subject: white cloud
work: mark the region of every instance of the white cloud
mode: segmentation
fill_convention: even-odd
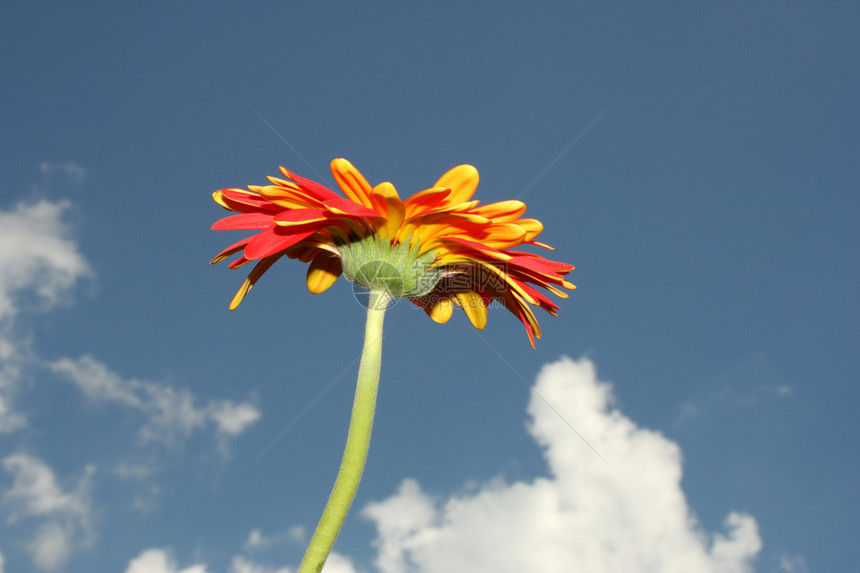
[[[248,538],[243,547],[243,548],[248,549],[255,549],[267,546],[269,543],[268,539],[263,533],[261,529],[257,528],[252,530],[249,534]]]
[[[211,573],[205,564],[195,564],[180,570],[175,560],[171,555],[169,550],[160,548],[151,548],[145,550],[139,555],[130,561],[125,573]],[[241,555],[237,555],[232,558],[226,573],[291,573],[295,570],[287,566],[277,566],[261,564]],[[332,551],[323,568],[321,573],[358,573],[350,558]]]
[[[235,556],[232,560],[228,573],[291,573],[291,569],[287,567],[276,568],[272,566],[261,565],[241,556]]]
[[[307,542],[307,535],[304,527],[297,525],[291,527],[285,531],[271,534],[265,534],[261,529],[257,528],[253,529],[249,534],[247,539],[242,548],[247,551],[254,551],[261,550],[276,546],[292,543],[303,544]]]
[[[358,573],[352,561],[349,557],[339,554],[336,552],[332,552],[329,556],[322,570],[322,573]]]
[[[78,250],[77,243],[68,237],[68,227],[63,221],[63,215],[70,205],[67,201],[54,202],[42,200],[32,204],[19,203],[10,211],[0,211],[0,294],[0,320],[7,320],[17,315],[18,307],[15,299],[23,291],[34,293],[42,307],[48,309],[60,304],[79,279],[92,275],[90,267]]]
[[[138,556],[130,561],[125,573],[209,573],[209,569],[204,564],[195,564],[180,570],[174,559],[166,549],[153,548],[145,550]],[[285,566],[281,567],[259,564],[244,556],[238,555],[232,558],[227,573],[291,573],[295,570]],[[332,552],[321,573],[358,573],[348,557]]]
[[[209,405],[209,415],[216,424],[219,432],[229,436],[234,436],[239,434],[259,420],[261,416],[259,409],[255,406],[248,403],[237,404],[223,400]]]
[[[0,552],[0,573],[4,573],[5,569],[5,559],[4,555]]]
[[[69,229],[62,217],[70,205],[64,201],[53,202],[42,200],[32,204],[20,203],[8,210],[0,210],[0,434],[10,433],[26,426],[27,422],[23,413],[16,411],[15,401],[23,368],[32,361],[31,341],[17,333],[15,322],[22,308],[47,310],[67,300],[72,289],[81,279],[92,276],[92,270],[78,249],[76,242],[69,238]]]
[[[563,359],[545,366],[539,375],[535,389],[555,410],[533,394],[528,407],[530,433],[543,448],[550,475],[527,482],[507,483],[499,479],[483,485],[476,492],[435,499],[423,492],[417,481],[407,479],[389,499],[367,505],[362,513],[378,527],[376,565],[382,573],[437,573],[457,571],[505,573],[586,571],[593,573],[625,571],[742,573],[752,571],[752,562],[762,547],[755,519],[732,511],[725,521],[725,533],[709,534],[698,525],[681,488],[682,465],[680,447],[657,432],[640,427],[613,407],[612,386],[597,379],[594,365],[587,359]],[[572,432],[567,419],[608,462],[604,461]]]
[[[58,570],[64,566],[72,555],[72,533],[69,528],[55,521],[47,521],[38,527],[35,537],[26,547],[31,554],[36,565],[40,569],[48,571]]]
[[[0,434],[10,433],[27,426],[27,418],[22,413],[15,411],[14,402],[14,388],[6,387],[5,389],[2,379],[5,378],[4,373],[5,368],[0,367]]]
[[[161,549],[147,549],[129,563],[126,573],[209,573],[205,565],[197,564],[180,570],[167,550]]]
[[[71,491],[64,491],[58,483],[52,469],[40,459],[23,453],[6,456],[3,462],[4,469],[14,476],[13,485],[2,494],[3,505],[10,507],[8,521],[12,523],[27,518],[42,519],[41,524],[37,528],[35,535],[27,547],[38,569],[50,571],[62,568],[66,563],[75,549],[91,546],[95,536],[91,525],[90,480],[96,469],[90,465],[86,468],[83,476]]]
[[[144,421],[137,434],[142,444],[159,443],[169,447],[176,447],[195,432],[209,425],[213,426],[221,441],[221,445],[226,446],[225,440],[241,433],[261,417],[259,409],[251,402],[236,403],[226,400],[211,401],[205,405],[198,406],[194,397],[187,389],[177,389],[164,384],[123,378],[111,371],[102,363],[90,356],[75,359],[64,358],[49,364],[49,368],[71,381],[93,402],[116,404],[140,412]]]

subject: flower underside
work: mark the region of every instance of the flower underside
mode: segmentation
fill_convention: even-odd
[[[564,278],[575,267],[511,248],[527,244],[551,248],[535,239],[543,229],[539,220],[522,218],[527,206],[514,200],[482,205],[471,199],[478,183],[478,173],[473,166],[462,165],[449,170],[433,186],[402,201],[392,183],[384,182],[372,187],[346,159],[335,159],[331,164],[332,174],[346,198],[320,184],[300,177],[281,166],[280,171],[287,179],[268,177],[270,185],[217,190],[212,197],[225,209],[239,213],[222,219],[211,226],[215,230],[249,230],[258,232],[221,251],[211,262],[216,263],[235,254],[240,255],[230,263],[230,269],[258,261],[229,305],[231,310],[237,307],[259,278],[283,255],[309,264],[306,285],[315,295],[328,289],[340,275],[365,288],[387,290],[391,296],[407,298],[420,307],[436,322],[447,323],[456,305],[463,309],[472,324],[482,330],[486,324],[488,305],[494,301],[509,309],[523,324],[532,345],[541,332],[531,307],[536,305],[555,316],[558,308],[537,286],[565,299],[567,295],[562,289],[576,288]]]
[[[345,242],[337,242],[337,248],[341,258],[342,273],[345,278],[358,285],[369,290],[379,290],[387,292],[391,298],[419,298],[431,292],[438,282],[442,273],[441,269],[432,267],[436,259],[435,251],[429,251],[421,254],[419,245],[410,246],[409,242],[392,244],[390,240],[376,235],[370,235]]]

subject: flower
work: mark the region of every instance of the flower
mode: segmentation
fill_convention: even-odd
[[[575,267],[511,248],[526,244],[552,248],[535,240],[544,227],[535,219],[521,218],[527,208],[521,201],[511,200],[479,206],[479,202],[471,199],[479,180],[477,169],[469,165],[460,165],[447,172],[431,187],[402,201],[392,183],[384,182],[373,187],[347,159],[334,159],[330,168],[345,198],[322,185],[303,178],[281,166],[280,171],[286,179],[267,177],[270,185],[249,185],[247,189],[223,189],[213,193],[214,200],[227,210],[239,213],[214,222],[212,230],[253,230],[259,232],[226,248],[210,262],[214,264],[236,253],[241,253],[228,267],[235,268],[259,260],[229,305],[233,311],[260,277],[283,255],[309,264],[306,286],[315,295],[328,289],[340,275],[366,288],[386,288],[392,296],[408,298],[438,323],[449,321],[455,305],[463,309],[473,326],[482,330],[486,324],[488,307],[493,300],[503,305],[523,323],[532,347],[541,330],[530,305],[538,306],[554,316],[559,307],[535,286],[567,299],[563,289],[575,289],[564,277]]]

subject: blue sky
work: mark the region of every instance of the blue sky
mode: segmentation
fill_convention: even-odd
[[[374,183],[391,180],[404,197],[427,187],[453,165],[472,163],[482,175],[476,198],[486,203],[519,197],[546,227],[541,239],[557,248],[552,257],[577,265],[570,278],[578,287],[556,318],[539,316],[545,334],[533,351],[517,319],[496,308],[480,333],[460,314],[442,326],[401,302],[388,313],[376,425],[365,477],[327,573],[474,571],[846,571],[860,568],[860,449],[857,438],[860,205],[859,8],[850,2],[586,3],[151,3],[141,6],[5,2],[0,7],[0,174],[0,571],[112,571],[134,573],[266,573],[294,571],[333,482],[346,433],[364,317],[346,281],[317,296],[306,292],[304,265],[291,261],[272,268],[236,312],[226,308],[245,273],[205,263],[240,236],[208,229],[224,213],[209,197],[215,189],[261,183],[281,165],[332,187],[328,161],[346,156]]]

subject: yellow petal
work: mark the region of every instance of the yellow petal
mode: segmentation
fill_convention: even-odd
[[[228,307],[231,311],[238,307],[246,295],[251,289],[259,278],[283,255],[277,254],[262,259],[252,270],[239,289]]]
[[[523,312],[526,320],[528,322],[532,329],[534,336],[539,339],[541,338],[541,332],[539,324],[534,314],[529,306],[514,292],[514,298],[516,299],[516,303]]]
[[[425,311],[432,320],[438,323],[446,323],[451,318],[453,311],[453,304],[450,298],[442,298],[432,306],[425,306]]]
[[[258,194],[269,201],[286,209],[298,209],[314,207],[319,207],[322,205],[321,201],[307,195],[297,189],[291,189],[276,185],[258,186]]]
[[[479,330],[483,330],[487,322],[487,307],[485,302],[481,296],[475,292],[460,292],[454,294],[457,304],[464,310],[472,325]]]
[[[479,180],[479,175],[477,169],[470,165],[460,165],[446,172],[435,184],[433,188],[444,187],[451,188],[451,194],[440,203],[447,205],[451,205],[466,202],[471,198],[477,187]]]
[[[332,173],[338,185],[344,193],[350,200],[369,208],[373,208],[371,199],[372,191],[372,187],[358,170],[347,160],[342,158],[332,160],[330,167]]]
[[[217,191],[212,194],[214,201],[223,207],[227,209],[229,209],[229,208],[224,201],[221,191]]]
[[[266,176],[266,179],[276,186],[285,187],[295,190],[299,190],[298,185],[294,182],[282,179],[272,176]],[[285,169],[282,165],[280,168],[282,172],[286,175]]]
[[[567,299],[569,296],[567,293],[549,284],[544,285],[544,289],[545,288],[557,296]]]
[[[310,292],[314,294],[319,294],[323,292],[333,285],[341,274],[342,270],[340,257],[327,251],[323,251],[316,256],[309,266],[307,274],[307,285]]]

